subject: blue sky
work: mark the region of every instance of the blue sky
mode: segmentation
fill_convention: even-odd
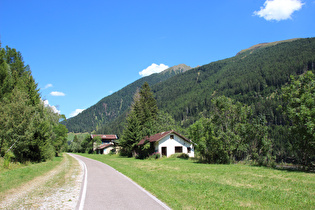
[[[18,50],[22,53],[25,63],[30,65],[34,77],[38,85],[43,100],[68,118],[72,116],[76,110],[80,111],[93,105],[103,98],[117,91],[141,77],[181,63],[194,67],[233,56],[238,52],[255,44],[295,38],[315,37],[315,0],[226,0],[220,1],[198,0],[142,0],[125,1],[117,0],[91,0],[87,1],[75,0],[0,0],[0,38],[3,47],[7,45]]]

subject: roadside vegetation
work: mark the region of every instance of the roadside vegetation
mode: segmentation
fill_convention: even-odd
[[[4,167],[4,159],[0,157],[0,197],[7,191],[14,188],[18,187],[27,182],[33,179],[38,176],[40,176],[46,173],[54,168],[58,165],[60,164],[63,159],[63,155],[58,157],[54,157],[53,160],[40,163],[35,163],[27,162],[23,164],[17,163],[19,162],[14,163],[10,163],[9,167]]]
[[[17,164],[11,164],[9,169],[7,168],[0,167],[0,209],[61,209],[74,209],[79,198],[80,186],[82,179],[81,172],[81,168],[78,162],[74,158],[69,155],[63,154],[62,156],[56,157],[51,161],[39,163]],[[3,159],[0,159],[0,163],[3,163]]]
[[[129,177],[169,206],[174,209],[230,209],[241,208],[264,209],[312,209],[315,205],[315,174],[296,171],[283,170],[239,164],[232,164],[228,165],[218,164],[203,164],[190,159],[188,160],[176,158],[165,158],[154,160],[141,160],[133,158],[127,158],[115,155],[104,155],[80,154],[83,156],[94,159],[107,164]]]

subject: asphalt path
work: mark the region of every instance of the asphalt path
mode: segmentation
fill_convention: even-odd
[[[84,166],[84,172],[83,181],[81,187],[81,194],[76,209],[125,209],[170,209],[169,207],[130,179],[113,168],[101,162],[77,155],[71,154],[74,157]]]

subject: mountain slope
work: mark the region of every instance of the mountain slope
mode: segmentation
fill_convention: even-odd
[[[266,44],[262,47],[254,47],[248,50],[245,50],[234,57],[214,62],[203,66],[197,67],[181,74],[176,75],[169,79],[151,86],[156,98],[159,109],[170,114],[183,128],[187,127],[200,118],[200,113],[206,116],[211,107],[211,99],[216,96],[220,95],[224,95],[235,99],[246,104],[255,106],[256,115],[265,115],[269,124],[279,124],[283,123],[283,117],[277,108],[281,101],[276,100],[274,94],[280,91],[281,87],[289,81],[290,75],[299,75],[306,71],[315,69],[315,38],[299,39]],[[103,132],[121,134],[123,129],[123,124],[126,114],[120,116],[97,132]]]
[[[114,120],[127,110],[131,104],[133,99],[133,96],[137,89],[140,88],[146,81],[151,86],[158,83],[162,82],[176,75],[184,72],[192,68],[184,64],[180,64],[169,68],[160,73],[156,73],[146,77],[144,77],[128,85],[122,89],[116,92],[109,96],[103,98],[97,103],[84,111],[78,115],[74,117],[62,122],[62,124],[65,124],[70,132],[90,132],[97,129],[105,124],[107,124]]]
[[[185,126],[190,125],[194,120],[198,119],[200,112],[209,110],[212,98],[216,95],[224,95],[230,97],[247,104],[256,104],[263,98],[268,96],[289,81],[289,76],[294,75],[301,74],[308,70],[315,70],[315,38],[309,38],[307,39],[298,39],[294,41],[284,42],[253,50],[248,50],[231,58],[215,62],[196,68],[167,80],[152,87],[157,99],[159,109],[166,111],[172,115],[176,121],[180,122]]]

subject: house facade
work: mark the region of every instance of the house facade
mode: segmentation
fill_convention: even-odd
[[[154,145],[155,151],[155,152],[159,152],[162,156],[170,157],[172,154],[179,153],[184,153],[189,155],[189,157],[194,157],[194,143],[180,134],[172,130],[170,131],[163,132],[150,136],[149,138],[148,136],[141,140],[138,145],[143,145],[148,142],[149,142]]]
[[[98,154],[108,154],[112,151],[116,153],[118,152],[118,146],[116,142],[118,139],[117,135],[95,134],[91,134],[91,139],[93,139],[96,137],[100,137],[102,142],[101,144],[97,146],[95,145],[94,149],[97,153]]]

